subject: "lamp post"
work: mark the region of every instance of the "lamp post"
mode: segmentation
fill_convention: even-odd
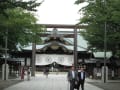
[[[106,57],[107,45],[107,23],[105,19],[104,24],[104,65],[103,72],[104,70],[103,75],[103,82],[106,83],[106,78],[107,80],[106,74],[107,76],[106,69]],[[107,7],[106,6],[106,0],[102,0],[100,1],[104,3],[104,7]],[[91,1],[95,1],[97,0],[93,0]],[[106,8],[104,8],[104,9],[105,9]]]
[[[7,76],[6,78],[7,74],[7,69],[6,71],[7,67],[7,49],[8,45],[7,47],[8,41],[8,30],[6,30],[5,35],[5,58],[4,71],[4,80],[7,80]]]
[[[104,83],[106,83],[106,73],[107,75],[106,70],[106,57],[107,45],[107,22],[105,20],[104,25]],[[106,0],[102,0],[104,1],[104,5],[106,6]]]
[[[103,72],[104,70],[103,75],[103,82],[106,83],[106,78],[107,80],[106,74],[107,76],[106,69],[106,57],[107,45],[107,23],[105,19],[104,24],[104,65]],[[102,0],[100,1],[104,3],[104,7],[107,7],[106,6],[106,0]],[[93,2],[92,3],[96,1],[97,0],[89,0]],[[106,8],[104,8],[104,9],[105,9]]]
[[[107,45],[107,34],[106,27],[106,23],[105,21],[105,25],[104,38],[104,84],[106,81],[106,57]]]
[[[106,77],[107,79],[106,74],[107,76],[106,69],[106,58],[107,44],[107,23],[105,19],[104,24],[104,67],[103,71],[104,69],[103,76],[103,80],[105,84],[106,82]],[[79,0],[80,3],[85,2],[95,3],[97,1],[95,0]],[[106,0],[102,0],[100,1],[104,3],[104,7],[107,7],[106,6]],[[105,9],[106,8],[104,8],[104,9]]]

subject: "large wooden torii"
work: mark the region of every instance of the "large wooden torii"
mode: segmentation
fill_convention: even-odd
[[[58,28],[62,29],[60,28],[65,29],[74,29],[74,35],[73,33],[74,37],[73,36],[74,39],[74,65],[76,69],[77,65],[77,29],[82,29],[86,28],[86,25],[79,25],[75,24],[77,25],[63,24],[38,24],[46,28]],[[31,75],[34,76],[35,76],[35,70],[36,72],[35,65],[35,57],[36,49],[36,45],[34,42],[32,45],[32,71]]]

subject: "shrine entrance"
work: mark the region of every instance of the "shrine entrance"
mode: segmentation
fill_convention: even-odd
[[[63,53],[67,53],[68,53],[73,56],[73,63],[70,63],[72,64],[68,66],[70,66],[74,64],[75,68],[77,68],[78,62],[78,58],[77,60],[78,55],[78,51],[77,48],[78,50],[77,46],[78,48],[77,43],[77,37],[78,29],[83,29],[87,26],[83,25],[73,25],[57,24],[39,24],[41,25],[48,29],[48,28],[52,28],[53,30],[58,29],[66,29],[66,31],[67,33],[67,30],[72,29],[74,30],[72,32],[74,33],[68,34],[63,33],[59,35],[60,34],[55,34],[58,32],[53,32],[53,34],[48,37],[51,38],[47,41],[46,41],[47,43],[51,41],[49,40],[52,40],[55,42],[51,43],[48,43],[50,44],[46,46],[48,47],[44,47],[42,50],[47,52],[48,54],[48,52],[53,53],[53,52],[50,52],[52,47],[53,48],[55,48],[53,49],[58,48],[57,46],[63,47],[58,49],[60,49],[59,51],[63,50],[63,51],[67,51]],[[36,45],[34,42],[32,45],[32,64],[31,62],[32,70],[31,75],[34,76],[35,76],[36,66]],[[73,43],[73,49],[71,50],[70,46],[65,45],[63,44],[64,42],[63,38],[62,40],[63,36],[65,38],[73,38],[74,42]],[[43,33],[45,34],[40,34],[41,37],[45,37],[49,35],[49,33]],[[58,40],[62,43],[56,43],[56,41],[54,41],[54,40],[58,39],[60,39]],[[55,63],[55,66],[59,66],[58,64],[62,65],[61,64],[55,61],[56,65]],[[50,66],[50,65],[54,66],[53,63],[53,62],[48,65],[47,63],[46,65]],[[54,55],[55,53],[56,55],[56,50],[54,50]],[[40,52],[42,51],[38,52],[38,53],[42,53]],[[50,46],[51,48],[49,48]],[[60,52],[62,53],[64,52]],[[45,62],[44,63],[45,65]]]

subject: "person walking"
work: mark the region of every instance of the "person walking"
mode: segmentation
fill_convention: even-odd
[[[79,81],[78,82],[78,86],[77,90],[79,90],[79,89],[81,85],[81,90],[84,90],[84,86],[86,74],[83,67],[81,67],[80,69],[79,67],[78,73],[78,77]]]
[[[23,66],[21,69],[21,80],[24,80],[25,70]]]
[[[76,77],[78,76],[77,71],[76,72],[74,65],[73,67],[72,65],[71,70],[70,69],[67,76],[68,80],[68,81],[70,84],[70,90],[74,90],[75,86],[75,83],[78,78]]]
[[[27,78],[28,82],[30,79],[30,72],[31,72],[29,67],[28,66],[27,74]]]
[[[49,70],[49,68],[47,68],[44,70],[44,74],[46,75],[46,78],[48,78]]]

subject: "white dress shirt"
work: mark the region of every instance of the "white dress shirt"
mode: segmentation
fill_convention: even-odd
[[[81,72],[81,78],[83,81],[84,77],[84,72]]]
[[[72,71],[72,78],[75,78],[75,73],[76,72]]]

